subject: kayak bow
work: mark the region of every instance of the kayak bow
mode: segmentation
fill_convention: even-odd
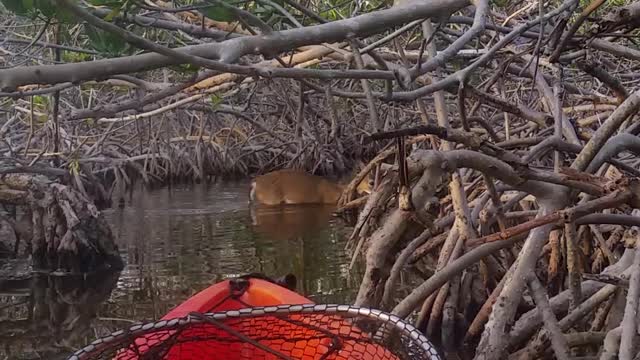
[[[419,331],[398,317],[375,310],[344,305],[316,305],[310,300],[286,288],[265,280],[254,278],[236,278],[215,284],[191,297],[167,313],[160,321],[142,325],[135,325],[98,340],[75,353],[70,359],[113,359],[117,360],[152,359],[182,360],[193,359],[220,359],[229,360],[254,359],[345,360],[349,359],[370,360],[442,360],[436,350]]]

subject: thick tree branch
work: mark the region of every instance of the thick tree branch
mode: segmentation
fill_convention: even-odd
[[[239,72],[244,74],[274,77],[308,77],[327,78],[337,78],[395,79],[393,72],[363,70],[357,71],[325,71],[310,72],[303,69],[268,69],[229,65],[245,55],[258,54],[269,56],[303,46],[344,40],[349,36],[363,36],[381,32],[387,28],[415,20],[447,14],[469,5],[468,0],[438,0],[429,2],[413,1],[400,6],[361,15],[353,18],[297,29],[284,30],[270,34],[240,37],[213,44],[207,44],[184,47],[173,51],[187,55],[217,60],[216,66],[223,71]],[[102,79],[115,74],[133,73],[186,62],[186,60],[177,60],[175,56],[168,56],[157,54],[143,54],[112,59],[81,63],[57,65],[47,65],[0,70],[0,91],[13,91],[19,86],[31,84],[56,84],[62,82],[71,82],[75,84],[89,80]]]

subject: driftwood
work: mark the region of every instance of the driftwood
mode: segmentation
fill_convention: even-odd
[[[103,216],[91,201],[72,188],[50,180],[43,176],[23,174],[9,174],[0,178],[0,203],[12,209],[13,217],[8,213],[1,215],[6,234],[12,235],[2,242],[5,251],[14,256],[31,255],[33,270],[79,273],[91,272],[108,269],[120,270],[123,265],[110,228]]]

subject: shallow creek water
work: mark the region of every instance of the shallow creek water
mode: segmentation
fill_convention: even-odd
[[[0,290],[0,359],[50,359],[65,358],[74,350],[100,336],[131,325],[132,321],[153,321],[163,316],[168,310],[209,285],[229,277],[255,272],[277,277],[291,272],[298,278],[298,291],[317,303],[351,303],[357,289],[358,275],[349,278],[349,258],[344,249],[349,230],[341,220],[331,216],[332,208],[316,207],[255,208],[248,205],[248,182],[167,188],[151,191],[137,190],[127,199],[125,207],[105,210],[127,266],[120,274],[85,278],[40,278],[24,283],[6,284]]]

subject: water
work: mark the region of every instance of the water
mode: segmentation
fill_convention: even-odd
[[[248,205],[248,183],[222,184],[133,192],[123,209],[110,209],[105,211],[127,265],[119,275],[100,275],[87,278],[41,278],[0,288],[0,359],[51,359],[64,358],[74,350],[100,336],[130,325],[134,321],[153,321],[163,316],[168,310],[204,288],[223,279],[252,272],[260,272],[273,277],[292,273],[298,278],[298,292],[318,303],[351,303],[355,297],[358,275],[349,278],[348,266],[350,260],[344,249],[349,230],[342,221],[331,216],[332,207],[317,207],[253,208]]]

